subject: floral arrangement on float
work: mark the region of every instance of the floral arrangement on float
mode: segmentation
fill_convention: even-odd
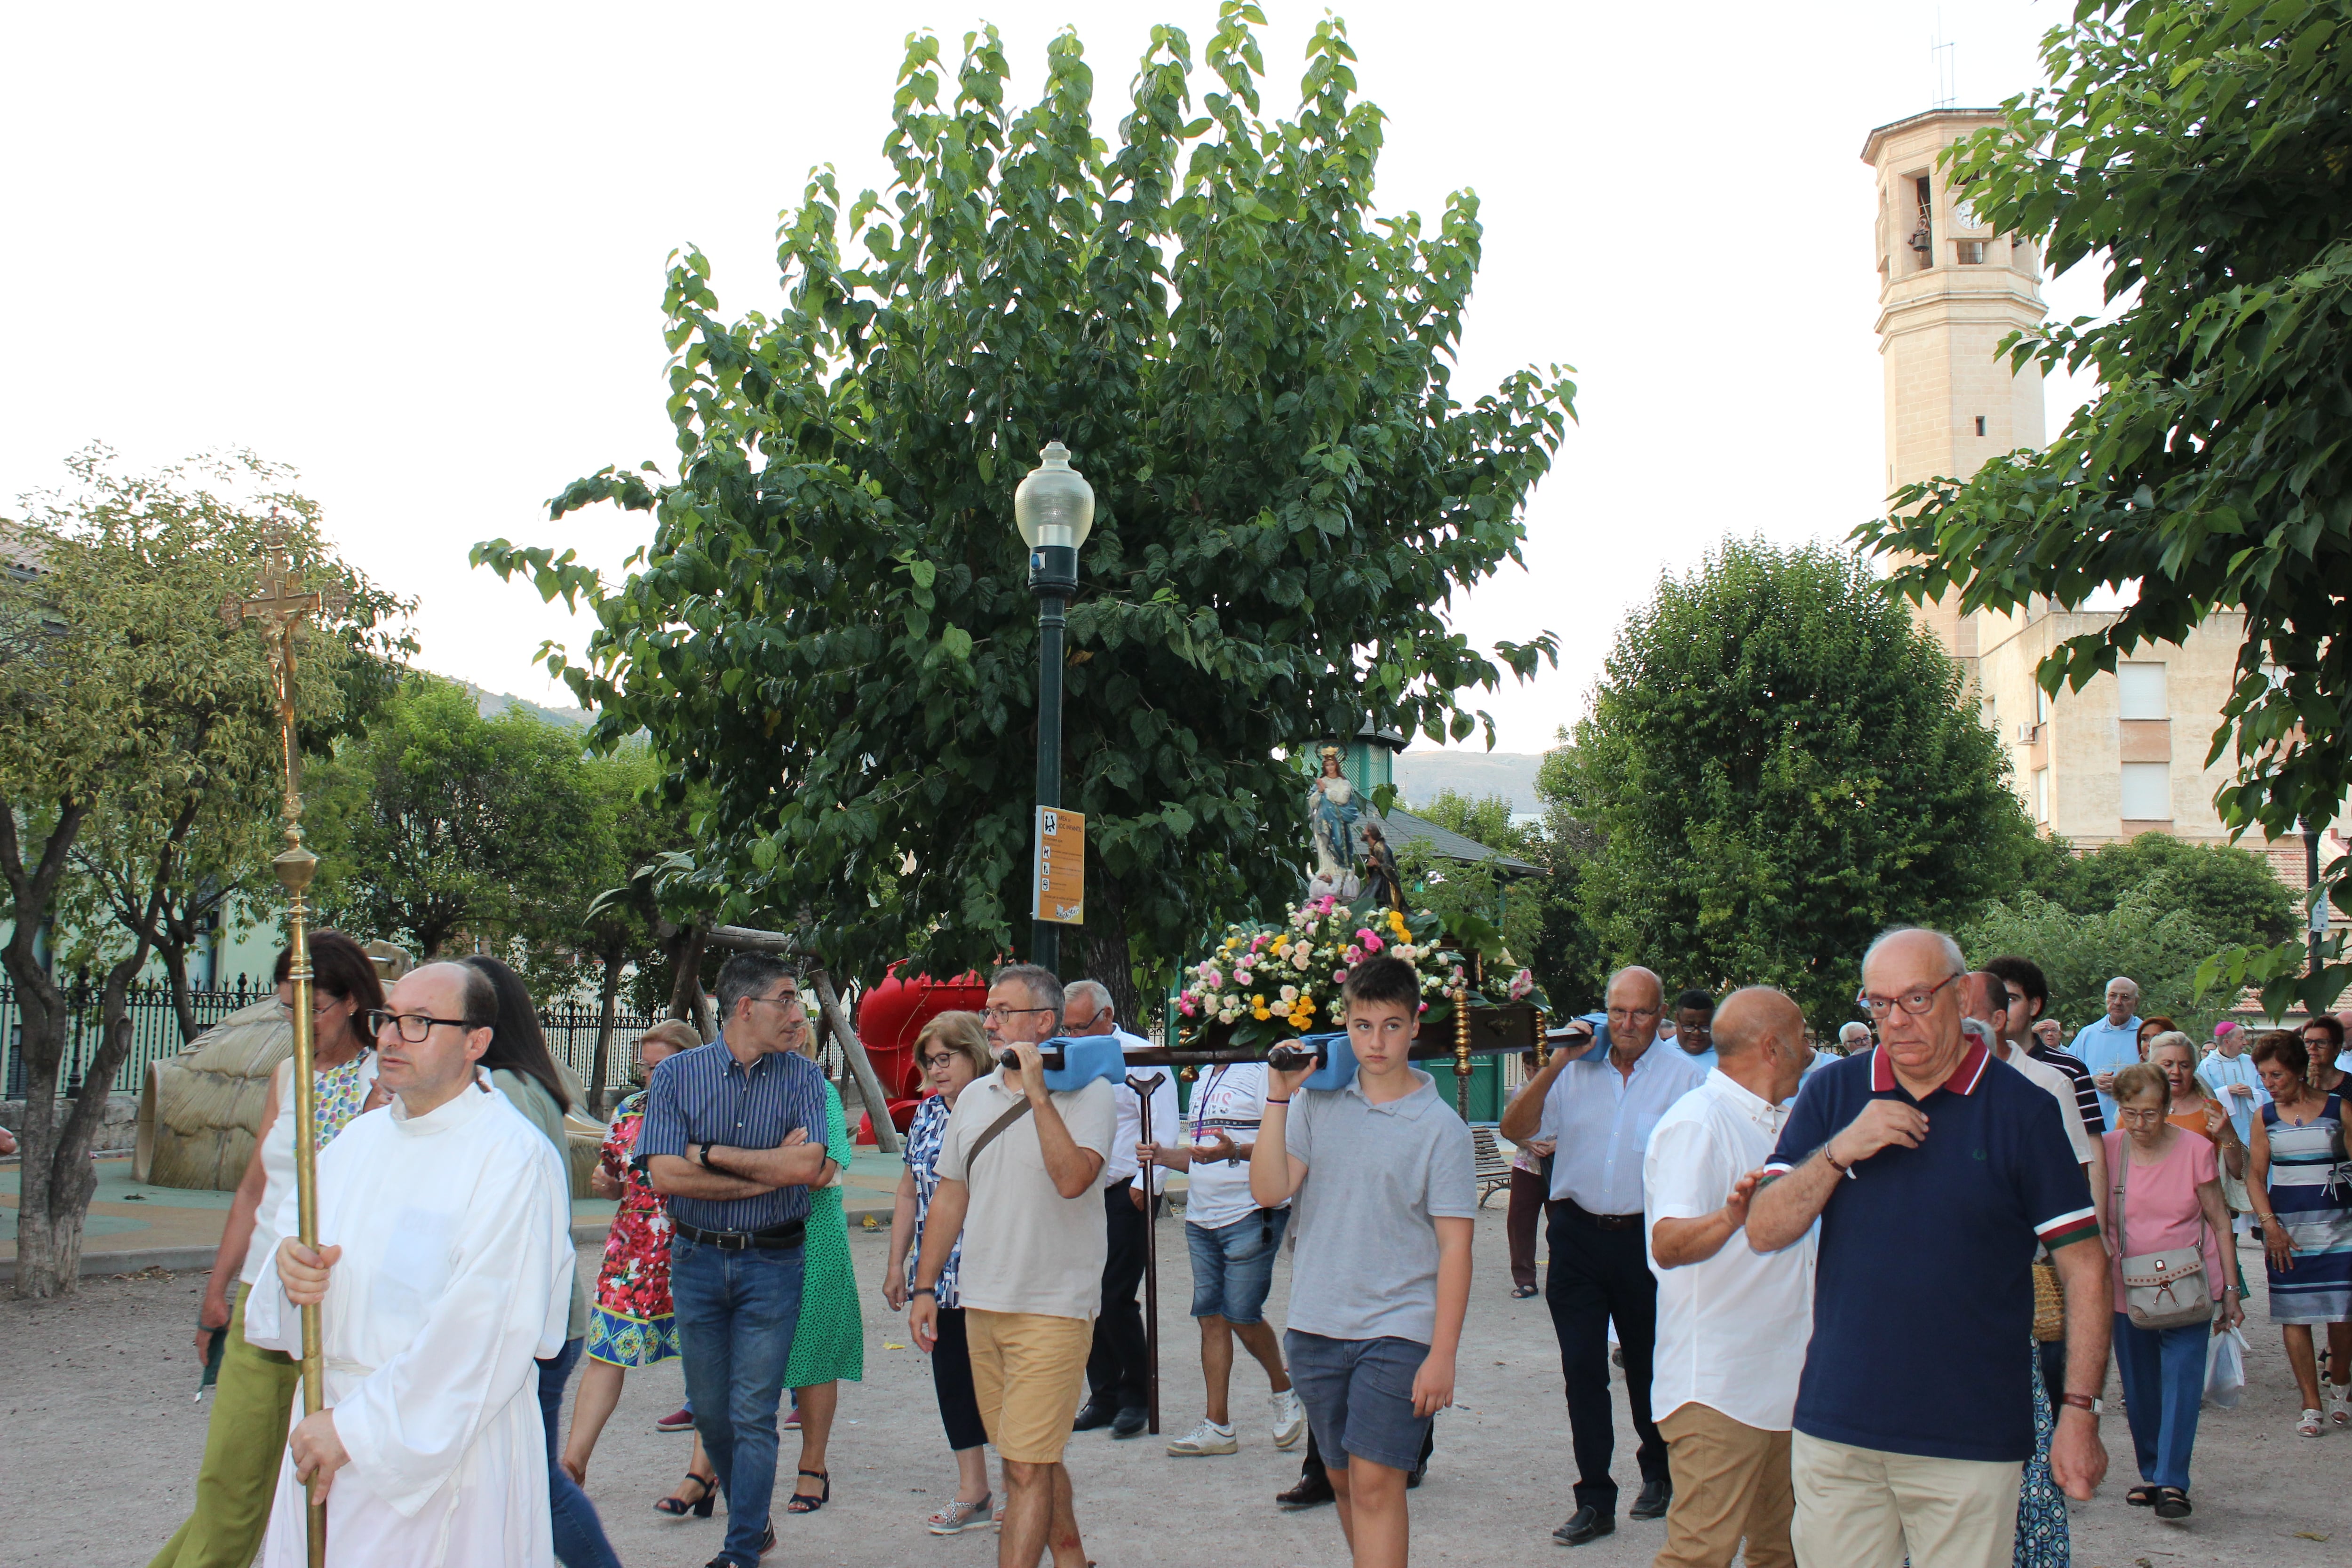
[[[1231,925],[1211,955],[1185,970],[1175,1006],[1185,1034],[1224,1047],[1262,1048],[1313,1031],[1340,1027],[1342,988],[1350,967],[1382,952],[1412,964],[1419,976],[1423,1031],[1450,1018],[1457,994],[1465,996],[1473,1012],[1488,1006],[1537,1010],[1547,1005],[1530,972],[1512,960],[1494,925],[1473,917],[1450,922],[1433,910],[1410,914],[1391,909],[1358,910],[1325,895],[1293,910],[1280,925]]]

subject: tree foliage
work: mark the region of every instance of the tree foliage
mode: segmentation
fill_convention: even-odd
[[[323,917],[349,929],[411,945],[422,959],[441,955],[460,934],[518,955],[539,990],[553,989],[578,976],[562,972],[591,898],[620,872],[600,834],[597,804],[585,775],[579,731],[538,719],[518,706],[486,721],[472,692],[452,681],[417,673],[368,729],[312,771],[314,847],[323,858],[317,896]]]
[[[2039,595],[2073,607],[2101,587],[2137,590],[2111,624],[2063,643],[2041,672],[2045,686],[2081,685],[2137,647],[2178,641],[2216,614],[2243,611],[2245,643],[2207,763],[2233,752],[2237,775],[2215,797],[2226,823],[2281,838],[2336,816],[2352,778],[2352,644],[2346,596],[2352,555],[2352,0],[2085,0],[2042,44],[2050,82],[2005,104],[2005,121],[1957,147],[1951,163],[1975,210],[1996,227],[2036,237],[2058,271],[2087,260],[2103,268],[2109,319],[2049,325],[2010,340],[2014,360],[2095,372],[2102,388],[2047,449],[1990,460],[1967,483],[1937,479],[1895,495],[1898,514],[1862,529],[1860,538],[1922,558],[1896,575],[1905,592],[1930,597],[1957,584],[1966,606],[2011,609]],[[2261,979],[2274,1011],[2294,995],[2319,1007],[2352,975],[2350,964],[2300,981],[2300,948],[2234,952],[2228,979]]]
[[[2107,908],[2079,911],[2030,890],[1988,906],[1956,933],[1972,964],[2006,953],[2030,957],[2042,969],[2051,992],[2046,1014],[2076,1029],[2103,1014],[2105,985],[2114,976],[2129,975],[2141,985],[2140,1016],[2169,1016],[2196,1039],[2205,1038],[2226,1007],[2229,998],[2199,998],[2196,983],[2198,966],[2215,943],[2215,933],[2199,922],[2191,910],[2146,886],[2130,889],[2120,901]]]
[[[1463,863],[1439,858],[1419,843],[1399,849],[1399,865],[1413,908],[1433,910],[1452,921],[1467,915],[1494,924],[1514,964],[1534,968],[1543,932],[1545,883],[1538,878],[1504,877],[1489,865]],[[1413,814],[1513,858],[1541,863],[1541,833],[1532,826],[1514,824],[1510,798],[1497,794],[1475,797],[1446,788],[1431,800],[1410,807]]]
[[[112,1079],[131,1047],[127,991],[157,943],[166,913],[210,864],[212,839],[253,847],[242,813],[277,813],[282,753],[264,640],[250,627],[224,624],[223,600],[250,595],[268,542],[282,528],[290,558],[313,584],[340,579],[351,596],[346,615],[303,642],[299,694],[301,749],[322,750],[347,722],[346,697],[375,680],[352,667],[396,660],[408,646],[390,625],[404,607],[327,554],[310,501],[288,489],[292,474],[246,454],[196,460],[145,477],[121,474],[102,448],[70,459],[71,488],[30,498],[25,517],[7,526],[13,566],[0,580],[0,875],[6,881],[12,931],[1,953],[23,1017],[19,1048],[26,1077],[23,1186],[17,1229],[20,1292],[44,1296],[74,1290],[92,1175],[89,1154]],[[62,911],[75,851],[93,828],[84,869],[105,879],[94,907],[112,912],[122,927],[111,936],[84,932],[104,971],[100,1047],[83,1068],[88,1091],[68,1103],[58,1099],[68,1012],[58,975],[36,952],[42,932]]]
[[[1959,670],[1855,559],[1815,545],[1787,549],[1731,540],[1685,579],[1668,579],[1622,630],[1588,715],[1560,758],[1558,805],[1598,837],[1577,874],[1578,902],[1610,965],[1640,962],[1672,978],[1713,988],[1764,982],[1786,988],[1818,1023],[1847,1016],[1864,949],[1877,931],[1894,922],[1952,923],[2012,884],[2031,829],[2005,782],[2007,763],[1995,737],[1960,698]]]
[[[2295,899],[2263,858],[2232,846],[2189,844],[2163,833],[2150,832],[2126,842],[2103,845],[2078,858],[2062,842],[2044,840],[2055,852],[2037,858],[2037,867],[2025,877],[2025,885],[2078,915],[2111,913],[2137,893],[2157,908],[2180,910],[2196,925],[2221,943],[2269,943],[2285,939],[2295,928]]]
[[[666,297],[677,479],[606,470],[564,490],[554,517],[607,500],[656,514],[642,568],[610,586],[554,549],[482,544],[475,559],[590,604],[601,623],[577,662],[551,653],[607,745],[642,730],[668,763],[670,798],[709,788],[694,870],[725,921],[800,924],[836,969],[870,973],[902,956],[943,974],[1026,947],[1037,632],[1011,498],[1034,452],[1059,433],[1095,488],[1097,513],[1069,617],[1064,802],[1088,817],[1088,969],[1109,979],[1177,955],[1223,920],[1272,911],[1295,891],[1288,847],[1307,836],[1293,754],[1371,722],[1451,740],[1480,728],[1465,697],[1537,668],[1551,640],[1479,650],[1441,618],[1451,595],[1519,558],[1522,506],[1566,429],[1573,388],[1556,373],[1520,372],[1466,405],[1454,395],[1451,362],[1482,246],[1475,196],[1454,195],[1433,233],[1370,206],[1383,117],[1358,100],[1342,26],[1318,24],[1295,120],[1261,113],[1255,5],[1226,0],[1204,60],[1216,83],[1194,114],[1192,46],[1179,29],[1155,26],[1114,145],[1091,125],[1092,72],[1069,32],[1050,44],[1043,100],[1013,110],[996,32],[970,35],[951,77],[930,35],[910,40],[886,145],[895,182],[845,204],[827,169],[781,224],[781,309],[727,320],[698,251],[675,259]]]

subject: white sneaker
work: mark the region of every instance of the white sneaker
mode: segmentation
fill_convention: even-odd
[[[1234,1428],[1230,1426],[1221,1426],[1204,1418],[1189,1436],[1168,1442],[1166,1452],[1172,1457],[1200,1457],[1237,1453],[1238,1444]]]
[[[1289,1449],[1298,1443],[1305,1431],[1307,1423],[1301,1404],[1294,1389],[1272,1394],[1273,1415],[1273,1441],[1278,1449]]]

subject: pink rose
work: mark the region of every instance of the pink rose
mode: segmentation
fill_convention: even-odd
[[[1363,951],[1359,945],[1351,944],[1345,950],[1344,956],[1348,963],[1351,966],[1362,962],[1365,955]]]
[[[1426,1002],[1423,1002],[1418,1005],[1417,1013],[1425,1013],[1428,1009],[1429,1005]]]
[[[1370,952],[1378,953],[1387,945],[1378,935],[1368,931],[1360,933],[1365,949]]]
[[[1347,972],[1343,970],[1334,970],[1332,978],[1335,984],[1344,984],[1347,979]]]
[[[1197,1007],[1192,997],[1188,994],[1179,999],[1179,1009],[1186,1017],[1197,1016]]]

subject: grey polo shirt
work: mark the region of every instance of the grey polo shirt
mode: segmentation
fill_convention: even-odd
[[[1356,1083],[1334,1091],[1298,1090],[1288,1110],[1286,1150],[1309,1168],[1294,1201],[1295,1253],[1287,1327],[1343,1341],[1394,1337],[1427,1345],[1434,1339],[1439,1250],[1433,1219],[1475,1216],[1475,1156],[1469,1129],[1438,1094],[1431,1075],[1413,1068],[1414,1089],[1395,1100],[1374,1105]]]

